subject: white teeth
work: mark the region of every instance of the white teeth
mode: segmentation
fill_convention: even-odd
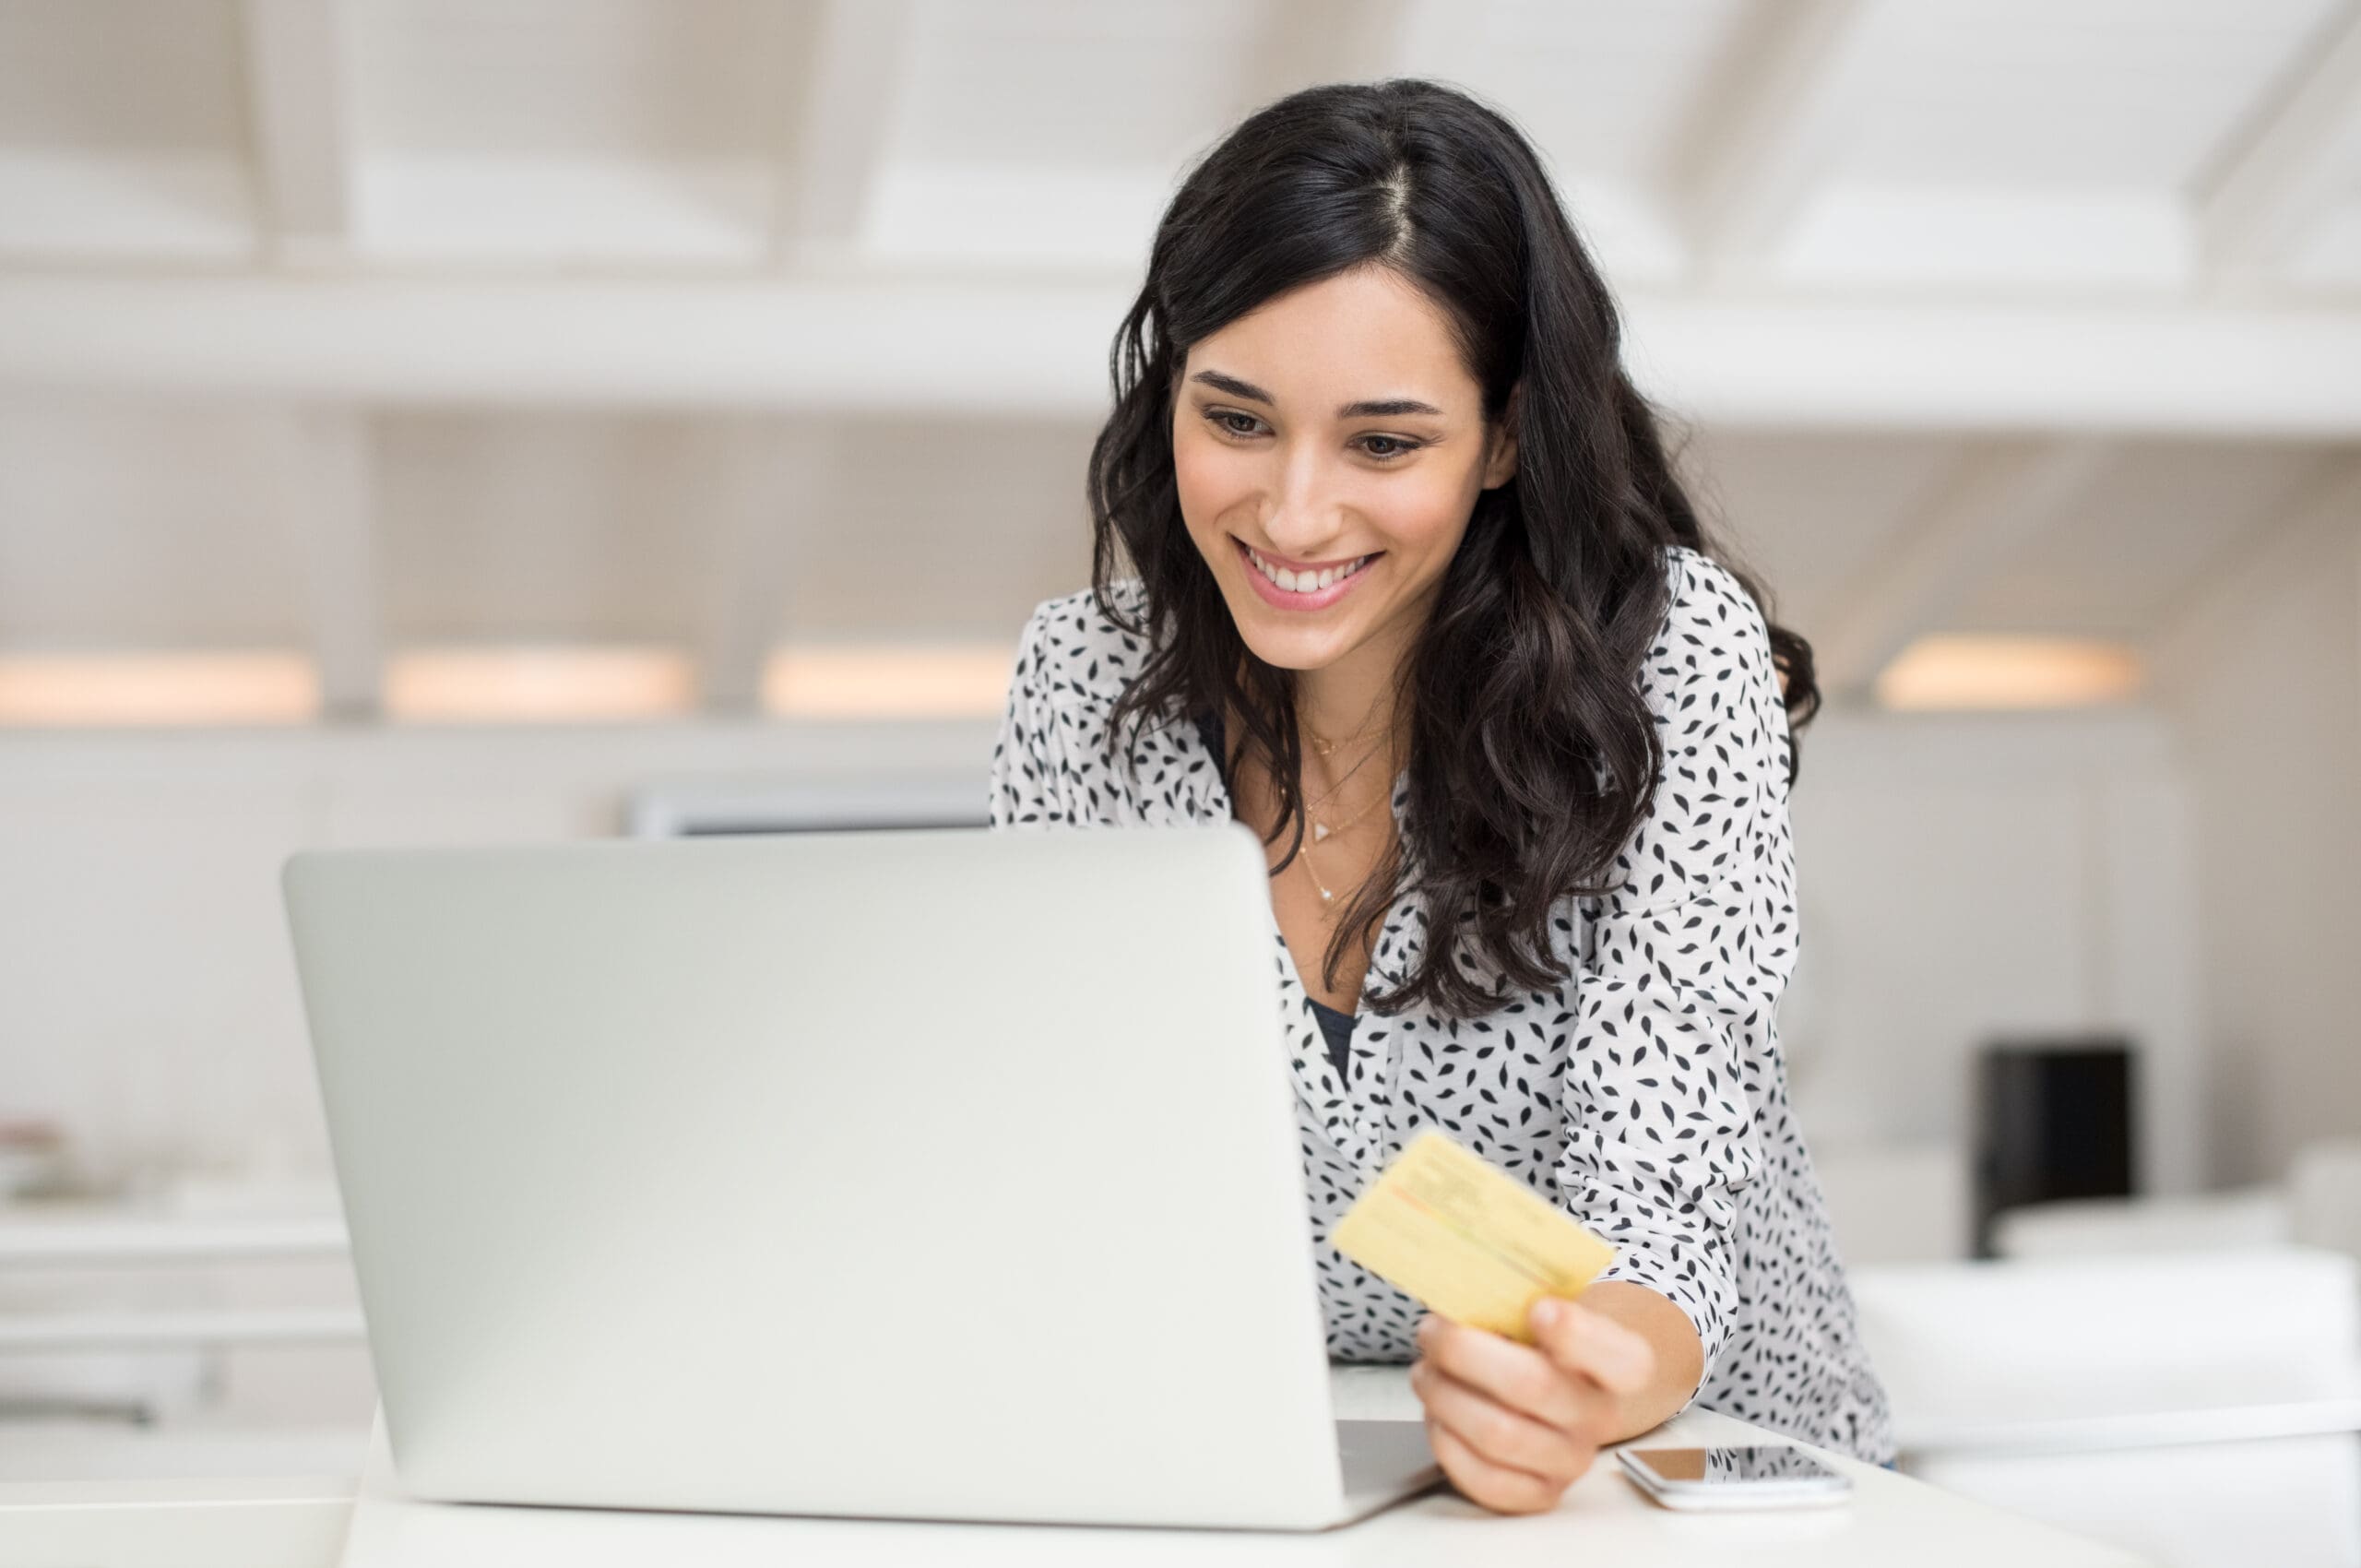
[[[1370,557],[1358,557],[1345,565],[1312,571],[1298,572],[1290,568],[1277,566],[1249,548],[1249,554],[1255,567],[1265,576],[1285,591],[1308,593],[1331,587],[1359,570]]]

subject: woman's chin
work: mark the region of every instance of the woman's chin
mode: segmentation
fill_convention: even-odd
[[[1346,626],[1275,624],[1276,615],[1256,605],[1239,623],[1241,639],[1254,657],[1274,667],[1301,671],[1324,668],[1349,652],[1357,640]]]

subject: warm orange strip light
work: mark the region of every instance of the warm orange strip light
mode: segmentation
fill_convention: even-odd
[[[682,715],[696,704],[696,684],[692,661],[682,650],[660,647],[573,645],[469,647],[412,647],[389,659],[383,686],[386,717],[403,721],[520,722],[631,720]]]
[[[257,651],[89,654],[19,654],[0,656],[0,725],[36,727],[114,727],[297,724],[317,719],[321,704],[317,670],[307,656],[289,651]]]
[[[1907,647],[1876,680],[1877,695],[1883,707],[1903,710],[2033,709],[2093,706],[2126,700],[2138,693],[2145,674],[2138,655],[2118,644],[2089,640],[2009,636],[1940,636],[1922,638]]]
[[[998,642],[982,644],[788,646],[774,650],[765,666],[762,699],[767,711],[782,717],[841,719],[943,719],[995,716],[1003,708],[1014,659],[1014,647]]]

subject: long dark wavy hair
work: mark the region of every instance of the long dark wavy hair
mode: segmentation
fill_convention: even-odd
[[[1405,675],[1409,828],[1348,904],[1323,959],[1328,984],[1404,889],[1423,895],[1431,938],[1416,970],[1370,1004],[1387,1014],[1418,1005],[1461,1017],[1491,1012],[1507,988],[1538,990],[1566,978],[1548,944],[1552,904],[1566,894],[1594,897],[1650,808],[1663,749],[1639,684],[1642,664],[1668,612],[1666,548],[1683,544],[1717,556],[1667,458],[1656,415],[1621,369],[1618,311],[1527,140],[1506,116],[1458,89],[1418,78],[1311,87],[1248,116],[1190,172],[1159,222],[1145,282],[1109,353],[1115,408],[1094,443],[1087,484],[1094,522],[1093,590],[1100,611],[1152,645],[1144,667],[1115,706],[1109,745],[1129,748],[1143,724],[1205,712],[1239,715],[1221,765],[1229,780],[1251,747],[1272,774],[1291,863],[1305,832],[1294,674],[1251,654],[1182,519],[1175,477],[1170,422],[1188,347],[1283,292],[1372,263],[1396,270],[1442,307],[1481,397],[1487,441],[1517,394],[1515,477],[1480,493]],[[1792,727],[1805,723],[1819,704],[1809,643],[1774,624],[1769,635]],[[1142,579],[1145,613],[1133,618],[1110,588],[1129,569]],[[1759,607],[1764,595],[1733,566]]]

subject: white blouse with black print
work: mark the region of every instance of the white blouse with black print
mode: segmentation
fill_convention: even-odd
[[[1601,1278],[1634,1280],[1671,1300],[1693,1322],[1705,1359],[1694,1403],[1881,1464],[1894,1455],[1886,1396],[1865,1354],[1817,1178],[1788,1103],[1774,1010],[1797,957],[1793,856],[1786,797],[1793,754],[1763,618],[1734,576],[1697,551],[1668,552],[1669,612],[1640,677],[1667,754],[1650,813],[1618,859],[1618,892],[1565,900],[1551,943],[1572,978],[1474,1019],[1370,1011],[1368,995],[1403,981],[1428,935],[1420,899],[1397,897],[1376,941],[1341,1082],[1275,915],[1269,928],[1294,1089],[1330,1355],[1347,1361],[1412,1361],[1418,1304],[1335,1253],[1326,1238],[1355,1196],[1420,1129],[1436,1126],[1525,1182],[1619,1249]],[[992,768],[990,810],[993,826],[1152,826],[1228,820],[1233,811],[1219,768],[1197,727],[1176,713],[1143,729],[1126,756],[1109,755],[1109,715],[1147,649],[1100,612],[1087,590],[1043,602],[1025,628]],[[1128,579],[1113,588],[1127,612],[1142,605],[1140,584]],[[1393,794],[1397,822],[1408,814],[1406,776]]]

